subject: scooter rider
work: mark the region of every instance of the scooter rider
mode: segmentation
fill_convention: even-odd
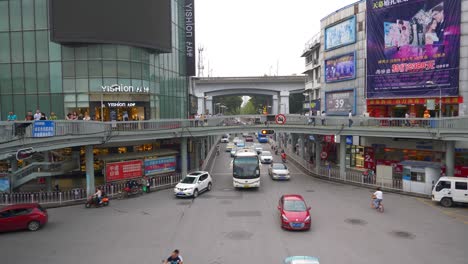
[[[102,192],[101,187],[98,187],[96,193],[92,196],[96,197],[98,203],[99,205],[102,201]]]
[[[283,149],[281,152],[281,157],[283,161],[287,161],[286,160],[287,157],[285,152]]]

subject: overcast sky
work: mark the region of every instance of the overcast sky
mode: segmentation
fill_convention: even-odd
[[[357,1],[355,0],[206,0],[195,0],[196,24],[196,36],[197,48],[202,45],[204,49],[204,77],[211,71],[211,76],[255,76],[267,74],[276,75],[278,62],[278,75],[301,74],[304,70],[304,59],[300,57],[307,41],[320,31],[320,19],[342,7]]]

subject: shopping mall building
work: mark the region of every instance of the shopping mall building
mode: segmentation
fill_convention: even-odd
[[[122,120],[125,111],[131,120],[142,120],[164,118],[187,118],[188,81],[186,59],[184,0],[142,1],[79,1],[55,0],[1,0],[0,8],[0,120],[5,120],[9,112],[13,111],[21,121],[27,112],[39,110],[49,116],[51,112],[55,112],[59,119],[64,119],[68,113],[89,114],[94,120]]]
[[[369,0],[360,1],[344,7],[321,19],[320,41],[307,46],[303,56],[313,54],[315,50],[321,49],[315,58],[320,58],[320,62],[306,58],[306,72],[310,74],[316,67],[324,69],[318,74],[313,74],[313,80],[319,82],[312,88],[320,91],[321,110],[326,112],[327,116],[348,116],[350,110],[354,117],[388,117],[405,118],[407,113],[410,117],[422,118],[426,109],[432,117],[454,117],[468,114],[465,100],[468,96],[468,0],[428,0],[394,1]],[[397,170],[401,170],[400,162],[407,160],[444,163],[445,144],[441,141],[391,138],[350,137],[347,141],[347,167],[374,168],[379,164],[393,165]],[[468,144],[456,141],[455,175],[468,177]],[[333,134],[323,139],[323,155],[331,160],[336,160],[337,143]],[[306,82],[306,91],[310,89],[310,85]]]

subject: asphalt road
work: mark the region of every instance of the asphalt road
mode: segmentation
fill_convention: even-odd
[[[180,249],[186,264],[197,264],[280,263],[288,255],[310,255],[319,257],[321,263],[336,264],[341,263],[354,264],[437,263],[466,264],[468,257],[468,220],[453,216],[454,212],[466,213],[467,208],[457,208],[452,212],[443,210],[429,201],[393,194],[384,193],[385,212],[381,214],[369,208],[371,190],[367,189],[322,181],[303,174],[289,163],[293,179],[287,182],[274,182],[266,175],[266,166],[262,167],[262,187],[258,190],[233,190],[229,154],[223,151],[217,158],[213,168],[214,188],[211,192],[202,194],[195,200],[174,198],[170,189],[131,199],[112,201],[108,208],[86,209],[82,206],[49,209],[50,223],[38,232],[19,232],[0,234],[0,264],[36,263],[60,264],[83,263],[89,264],[126,263],[158,263],[175,248]],[[312,209],[312,230],[305,232],[293,232],[282,230],[279,226],[279,217],[276,207],[280,194],[298,193],[303,195]]]

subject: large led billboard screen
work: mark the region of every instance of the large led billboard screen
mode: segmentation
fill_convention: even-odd
[[[51,37],[52,41],[64,44],[97,43],[122,44],[146,48],[162,52],[171,52],[171,0],[108,0],[49,0],[49,9]]]

